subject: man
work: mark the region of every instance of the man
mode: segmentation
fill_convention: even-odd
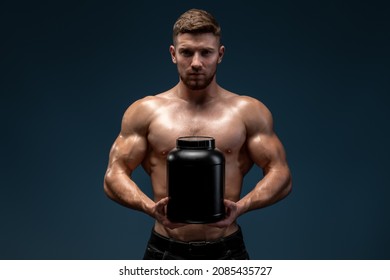
[[[129,208],[141,211],[155,219],[155,225],[143,259],[249,259],[240,229],[236,222],[237,217],[249,211],[270,205],[284,198],[291,191],[291,177],[282,144],[274,133],[271,114],[263,104],[254,98],[238,95],[224,89],[217,84],[216,77],[217,66],[222,60],[225,49],[220,42],[220,28],[214,17],[205,11],[193,9],[181,15],[174,25],[173,34],[173,43],[170,47],[171,60],[177,65],[179,76],[179,83],[168,91],[138,100],[128,108],[123,117],[121,131],[110,152],[109,163],[104,182],[105,193],[113,200]],[[166,207],[168,203],[166,179],[166,158],[169,151],[174,148],[178,136],[202,135],[214,137],[218,148],[225,155],[225,206],[228,214],[224,220],[211,224],[180,224],[169,221],[166,215]],[[240,199],[243,177],[254,164],[262,168],[264,175],[251,192]],[[132,179],[131,174],[140,164],[150,176],[154,195],[153,200],[146,196]]]

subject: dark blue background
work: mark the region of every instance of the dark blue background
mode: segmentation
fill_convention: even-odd
[[[178,82],[176,67],[171,63],[168,51],[173,23],[181,13],[192,7],[202,8],[214,13],[222,26],[226,54],[218,73],[218,81],[224,87],[235,92],[256,97],[265,103],[273,113],[276,131],[284,143],[293,175],[294,191],[287,199],[271,207],[246,214],[239,219],[252,259],[390,259],[389,148],[389,10],[384,1],[209,1],[16,1],[0,4],[1,45],[1,127],[0,259],[141,259],[152,225],[152,218],[113,203],[103,193],[103,178],[111,145],[119,132],[122,115],[129,104],[142,97],[169,89]],[[261,178],[259,170],[254,168],[245,180],[244,194]],[[138,170],[135,180],[150,195],[150,183],[143,170]]]

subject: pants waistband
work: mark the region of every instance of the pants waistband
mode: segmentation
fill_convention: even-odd
[[[159,234],[153,230],[150,238],[149,243],[154,246],[158,249],[164,251],[166,250],[173,253],[183,254],[187,254],[193,256],[209,254],[211,253],[217,255],[222,254],[231,248],[239,248],[244,246],[242,231],[241,231],[240,226],[237,231],[230,235],[213,241],[203,241],[185,242],[165,237]]]

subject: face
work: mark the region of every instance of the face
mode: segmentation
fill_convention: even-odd
[[[194,34],[184,33],[177,36],[175,45],[170,47],[170,52],[172,57],[172,61],[177,65],[180,79],[190,90],[202,90],[208,87],[215,78],[218,63],[221,62],[224,52],[224,47],[220,45],[219,38],[211,33]]]

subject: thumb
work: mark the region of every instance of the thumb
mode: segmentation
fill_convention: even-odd
[[[168,203],[169,199],[170,198],[166,197],[162,199],[156,203],[155,208],[157,212],[161,213],[165,213],[165,207]]]

